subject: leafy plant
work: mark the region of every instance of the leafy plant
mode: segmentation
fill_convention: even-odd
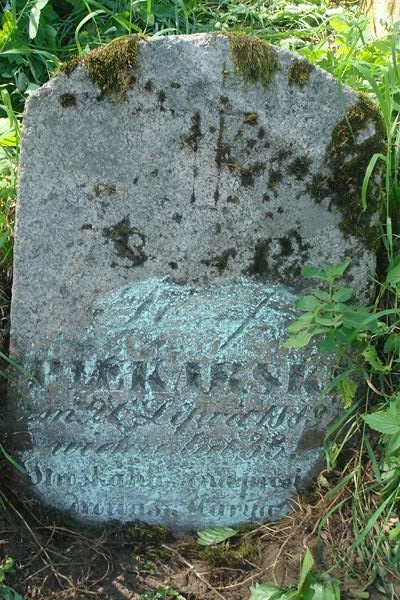
[[[298,319],[288,327],[289,338],[281,344],[285,348],[299,348],[307,345],[315,335],[328,337],[330,342],[335,346],[335,342],[342,343],[343,335],[337,336],[337,332],[345,325],[345,315],[348,308],[347,301],[351,299],[353,293],[352,289],[336,285],[336,280],[341,278],[350,264],[350,260],[346,260],[338,265],[321,264],[320,269],[310,266],[304,266],[301,272],[304,278],[313,278],[327,284],[328,290],[315,289],[311,295],[304,296],[296,302],[296,306],[302,313]]]
[[[393,396],[383,410],[380,410],[370,414],[363,415],[362,417],[369,427],[383,435],[383,442],[385,450],[382,465],[381,479],[384,487],[383,492],[385,496],[394,491],[400,488],[400,393]]]
[[[197,543],[203,546],[209,546],[220,543],[236,535],[238,531],[229,527],[215,527],[217,528],[212,528],[198,532],[198,536]]]
[[[313,278],[323,283],[327,289],[316,288],[311,294],[301,297],[296,303],[296,308],[302,313],[288,328],[289,337],[281,345],[287,348],[298,348],[306,346],[314,338],[320,338],[320,351],[335,353],[341,366],[341,372],[334,380],[331,387],[335,387],[342,398],[347,409],[351,405],[357,393],[360,374],[365,380],[371,376],[371,372],[384,375],[390,373],[392,366],[390,361],[384,362],[378,352],[378,340],[386,339],[384,349],[388,351],[397,341],[393,334],[392,329],[385,320],[390,315],[398,316],[396,308],[379,311],[375,307],[357,306],[349,303],[353,295],[352,288],[341,286],[340,281],[349,265],[351,260],[346,260],[336,265],[323,264],[319,269],[312,266],[302,267],[302,273],[305,278]]]
[[[19,0],[15,0],[3,12],[0,23],[0,69],[1,73],[0,84],[3,89],[7,89],[11,95],[17,110],[21,110],[26,95],[36,90],[56,69],[60,61],[55,54],[57,31],[54,25],[58,15],[47,2],[40,0],[33,2],[23,2]]]
[[[298,300],[297,307],[301,312],[298,320],[289,327],[289,338],[283,345],[295,348],[304,346],[314,338],[320,339],[320,349],[336,354],[338,373],[331,385],[341,396],[348,411],[332,427],[328,434],[331,442],[327,447],[327,456],[330,468],[335,465],[338,457],[350,440],[354,440],[354,434],[358,435],[358,460],[337,484],[327,499],[328,510],[319,524],[320,535],[335,511],[342,510],[344,501],[341,497],[349,482],[353,480],[354,490],[348,499],[351,507],[354,540],[345,553],[348,558],[356,550],[365,565],[365,572],[371,578],[379,561],[381,572],[391,571],[400,557],[400,526],[396,514],[399,505],[400,479],[400,395],[391,391],[396,380],[400,360],[398,326],[400,316],[397,305],[399,285],[396,261],[388,272],[385,284],[386,295],[378,294],[376,303],[369,307],[351,305],[352,289],[341,286],[338,280],[344,275],[349,263],[345,261],[337,265],[323,265],[318,269],[306,266],[302,272],[306,278],[314,278],[325,285],[325,290],[319,289]],[[382,398],[378,410],[372,411],[371,394],[360,394],[359,380],[363,381]],[[365,424],[382,434],[381,445],[375,445],[375,450],[365,431]],[[370,462],[375,479],[365,478],[364,463],[366,459]],[[383,296],[393,305],[383,310],[378,309]],[[381,447],[385,451],[380,459]]]
[[[15,573],[15,563],[13,558],[9,557],[0,562],[0,596],[5,600],[23,600],[23,597],[18,593],[11,587],[5,583],[6,576],[9,574]]]
[[[20,119],[13,109],[9,93],[5,90],[1,90],[1,100],[0,109],[3,110],[6,117],[0,118],[0,267],[6,267],[5,263],[10,263],[12,258],[14,217],[14,212],[16,196],[16,175],[20,138]]]
[[[140,596],[141,600],[187,600],[181,594],[172,588],[168,586],[161,586],[154,591],[143,594]]]
[[[26,474],[26,472],[25,468],[18,463],[6,450],[2,444],[0,442],[0,452],[13,467],[22,474]]]
[[[308,548],[307,548],[302,565],[298,585],[286,587],[282,588],[271,584],[260,584],[251,588],[251,595],[249,600],[340,600],[341,596],[338,581],[327,573],[311,573],[314,564],[314,560]]]

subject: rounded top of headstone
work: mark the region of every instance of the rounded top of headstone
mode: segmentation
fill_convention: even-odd
[[[337,263],[351,257],[350,278],[360,295],[368,295],[368,281],[375,262],[374,248],[378,239],[377,218],[380,203],[379,176],[370,177],[366,209],[362,212],[361,193],[365,171],[372,155],[383,150],[382,122],[374,105],[298,55],[271,46],[253,36],[213,33],[143,39],[137,36],[120,39],[67,63],[63,72],[30,97],[25,116],[21,158],[15,260],[18,269],[25,269],[33,252],[35,261],[47,260],[51,240],[46,231],[58,241],[52,251],[56,267],[52,270],[46,288],[59,321],[64,322],[64,292],[80,277],[87,314],[94,295],[105,293],[128,282],[168,276],[179,284],[224,281],[242,277],[289,286],[294,290],[306,289],[300,267],[305,264]],[[14,282],[16,287],[29,280],[29,295],[41,296],[41,278],[33,280],[28,271]],[[17,241],[39,232],[34,252]],[[25,313],[28,331],[32,326],[32,317],[20,310],[18,320]],[[82,295],[71,291],[72,302],[83,302]],[[91,270],[94,263],[100,278],[95,283]],[[52,148],[52,161],[48,159],[47,149]],[[65,283],[58,285],[59,275]]]
[[[379,176],[370,177],[366,209],[362,212],[361,193],[365,170],[373,154],[383,150],[382,122],[374,105],[298,55],[271,46],[253,36],[213,33],[143,39],[137,36],[120,39],[67,63],[63,72],[30,97],[24,122],[17,216],[17,238],[39,231],[34,260],[47,260],[50,238],[42,231],[56,232],[54,282],[47,285],[59,320],[64,321],[64,287],[55,283],[60,273],[68,289],[79,276],[87,293],[85,304],[89,307],[94,293],[105,293],[117,286],[155,276],[169,276],[178,283],[224,281],[242,277],[290,286],[294,290],[306,289],[300,267],[305,264],[337,263],[351,257],[350,279],[360,295],[368,295],[368,280],[373,269],[380,199]],[[23,255],[31,252],[16,241],[15,264],[29,264]],[[40,296],[41,279],[34,281],[28,295]],[[95,263],[100,279],[94,284],[91,265]],[[52,149],[52,161],[48,159],[47,147]],[[27,272],[24,281],[33,279]],[[15,286],[23,285],[18,277]]]

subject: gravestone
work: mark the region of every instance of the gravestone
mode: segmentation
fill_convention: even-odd
[[[117,520],[167,524],[178,530],[279,518],[289,510],[288,499],[321,468],[321,440],[338,407],[334,398],[317,403],[330,378],[330,360],[313,346],[295,351],[282,348],[288,325],[296,317],[295,300],[307,290],[299,271],[304,264],[336,263],[351,257],[350,278],[362,297],[368,294],[377,237],[378,177],[370,179],[367,209],[361,215],[360,194],[365,169],[373,153],[382,150],[382,125],[374,105],[299,57],[246,36],[202,34],[145,40],[121,39],[74,62],[30,98],[25,114],[20,171],[12,313],[12,356],[32,377],[19,377],[19,391],[25,403],[25,436],[18,434],[19,451],[34,491],[47,503],[90,521]]]

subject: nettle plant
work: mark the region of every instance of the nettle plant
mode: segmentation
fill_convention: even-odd
[[[8,575],[15,573],[15,563],[14,558],[8,557],[0,562],[0,597],[6,600],[23,600],[23,597],[13,589],[13,588],[6,584],[5,580]]]
[[[249,600],[341,600],[341,595],[339,583],[336,578],[332,577],[327,573],[316,573],[312,572],[314,560],[308,548],[307,549],[302,564],[300,573],[299,582],[297,586],[280,587],[272,584],[260,584],[251,588],[251,595]]]
[[[295,306],[302,313],[288,328],[289,338],[281,344],[285,348],[298,348],[306,346],[316,337],[320,340],[319,348],[322,352],[333,353],[337,356],[337,369],[339,373],[332,382],[329,389],[335,388],[343,400],[345,408],[349,408],[353,402],[362,381],[370,382],[372,377],[389,375],[400,362],[400,339],[397,324],[390,321],[392,316],[399,316],[396,307],[380,310],[375,306],[358,306],[352,303],[353,289],[342,286],[340,282],[351,261],[348,259],[336,265],[322,264],[320,268],[306,266],[301,269],[304,278],[315,279],[323,284],[324,289],[318,286],[311,294],[300,297]],[[396,278],[394,270],[388,272],[388,277],[395,284],[400,283],[400,258],[396,270]]]
[[[396,393],[390,398],[385,408],[370,414],[363,415],[364,420],[370,428],[382,434],[385,448],[381,469],[380,478],[380,482],[383,488],[383,496],[390,499],[397,498],[397,492],[400,488],[400,393]],[[398,522],[394,528],[390,532],[391,539],[400,539],[400,523]]]
[[[336,374],[327,391],[335,390],[343,400],[344,408],[352,412],[356,400],[362,405],[366,396],[362,391],[362,386],[373,392],[373,399],[360,417],[371,429],[381,434],[383,454],[380,461],[380,471],[376,470],[377,480],[381,487],[382,497],[388,502],[397,502],[400,479],[400,394],[397,389],[400,366],[400,315],[397,303],[400,296],[400,254],[391,263],[374,305],[368,307],[352,305],[353,290],[339,283],[349,265],[350,259],[336,265],[323,264],[319,269],[306,265],[302,270],[303,277],[315,279],[323,284],[326,289],[317,288],[310,294],[300,298],[295,305],[301,314],[288,328],[289,338],[281,344],[287,348],[303,348],[315,338],[320,339],[320,351],[337,355]],[[390,535],[400,538],[400,523]],[[391,308],[379,309],[382,303],[388,304]]]

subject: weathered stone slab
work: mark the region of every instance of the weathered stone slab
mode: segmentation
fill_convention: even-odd
[[[25,116],[20,175],[12,319],[12,356],[35,376],[31,383],[20,381],[28,406],[26,428],[30,444],[20,453],[37,494],[47,502],[89,520],[121,519],[165,523],[180,529],[281,517],[288,509],[288,498],[319,469],[323,433],[335,413],[333,398],[317,409],[318,398],[329,381],[329,360],[314,349],[290,351],[279,346],[295,313],[294,302],[305,289],[300,266],[352,258],[351,277],[360,294],[366,293],[373,264],[377,207],[376,182],[371,182],[368,210],[360,216],[360,192],[365,168],[373,153],[382,149],[381,119],[369,102],[294,55],[246,38],[204,34],[119,43],[85,58],[84,64],[71,66],[31,97]]]

